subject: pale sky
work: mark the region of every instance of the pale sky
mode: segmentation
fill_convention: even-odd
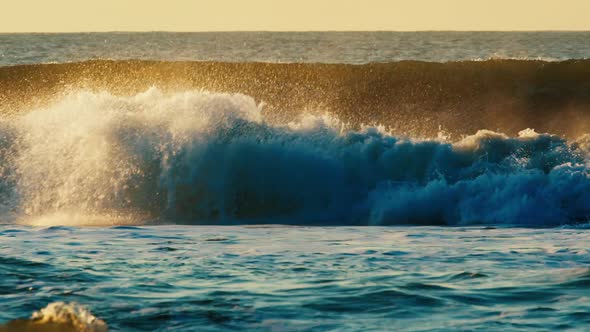
[[[590,30],[590,0],[0,0],[0,32],[65,32],[88,31],[226,31],[257,30],[286,31],[327,30],[575,30]]]

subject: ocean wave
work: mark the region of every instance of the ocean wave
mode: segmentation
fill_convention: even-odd
[[[83,332],[107,332],[108,328],[105,322],[97,318],[85,308],[75,303],[54,302],[49,304],[44,308],[33,313],[30,319],[17,319],[0,326],[0,332],[24,332],[28,331]]]
[[[105,92],[76,91],[64,96],[56,103],[3,119],[0,123],[2,177],[0,183],[3,217],[37,225],[62,224],[135,224],[142,223],[237,224],[273,223],[327,225],[359,224],[364,225],[429,224],[460,225],[480,224],[559,225],[587,222],[590,215],[590,134],[571,140],[526,129],[514,137],[484,129],[456,141],[441,137],[434,139],[413,139],[395,135],[383,126],[350,127],[331,115],[303,115],[295,121],[279,123],[267,119],[263,106],[247,95],[188,91],[171,93],[154,88],[126,98]]]

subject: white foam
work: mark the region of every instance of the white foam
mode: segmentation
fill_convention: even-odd
[[[104,332],[109,331],[105,322],[97,318],[85,308],[79,304],[73,303],[55,302],[49,304],[44,308],[36,312],[31,316],[31,320],[36,324],[42,324],[51,323],[64,324],[65,326],[72,327],[79,332]]]
[[[6,206],[1,208],[34,225],[83,224],[137,223],[141,219],[157,218],[175,222],[204,223],[360,223],[365,224],[434,223],[455,224],[494,223],[559,225],[587,220],[590,215],[589,142],[588,136],[571,143],[554,135],[537,133],[531,129],[524,130],[516,138],[484,129],[453,144],[445,135],[433,140],[418,140],[396,137],[381,127],[363,127],[360,131],[349,130],[333,116],[308,116],[287,124],[269,124],[263,118],[261,106],[248,96],[191,91],[168,94],[154,88],[130,98],[107,93],[73,92],[54,105],[3,121],[0,130],[4,136],[3,173],[0,191]]]

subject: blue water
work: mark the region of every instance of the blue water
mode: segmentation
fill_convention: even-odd
[[[590,326],[590,263],[588,231],[584,229],[460,228],[428,227],[250,227],[176,226],[90,228],[56,227],[40,228],[5,225],[0,228],[0,321],[27,316],[55,301],[82,303],[95,315],[107,323],[111,331],[396,331],[554,331],[558,330],[587,331]]]

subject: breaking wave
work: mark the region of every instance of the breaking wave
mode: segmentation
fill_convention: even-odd
[[[590,135],[585,135],[574,141],[527,129],[512,137],[486,129],[452,142],[442,135],[434,139],[412,139],[397,136],[380,126],[350,128],[334,117],[326,115],[303,115],[295,121],[280,123],[266,121],[262,105],[247,95],[192,91],[169,93],[153,88],[145,92],[126,97],[104,92],[77,91],[69,93],[51,105],[4,118],[0,123],[0,195],[3,220],[39,224],[180,223],[201,224],[273,223],[327,225],[350,225],[442,224],[446,225],[503,224],[541,226],[587,222],[590,216]]]

